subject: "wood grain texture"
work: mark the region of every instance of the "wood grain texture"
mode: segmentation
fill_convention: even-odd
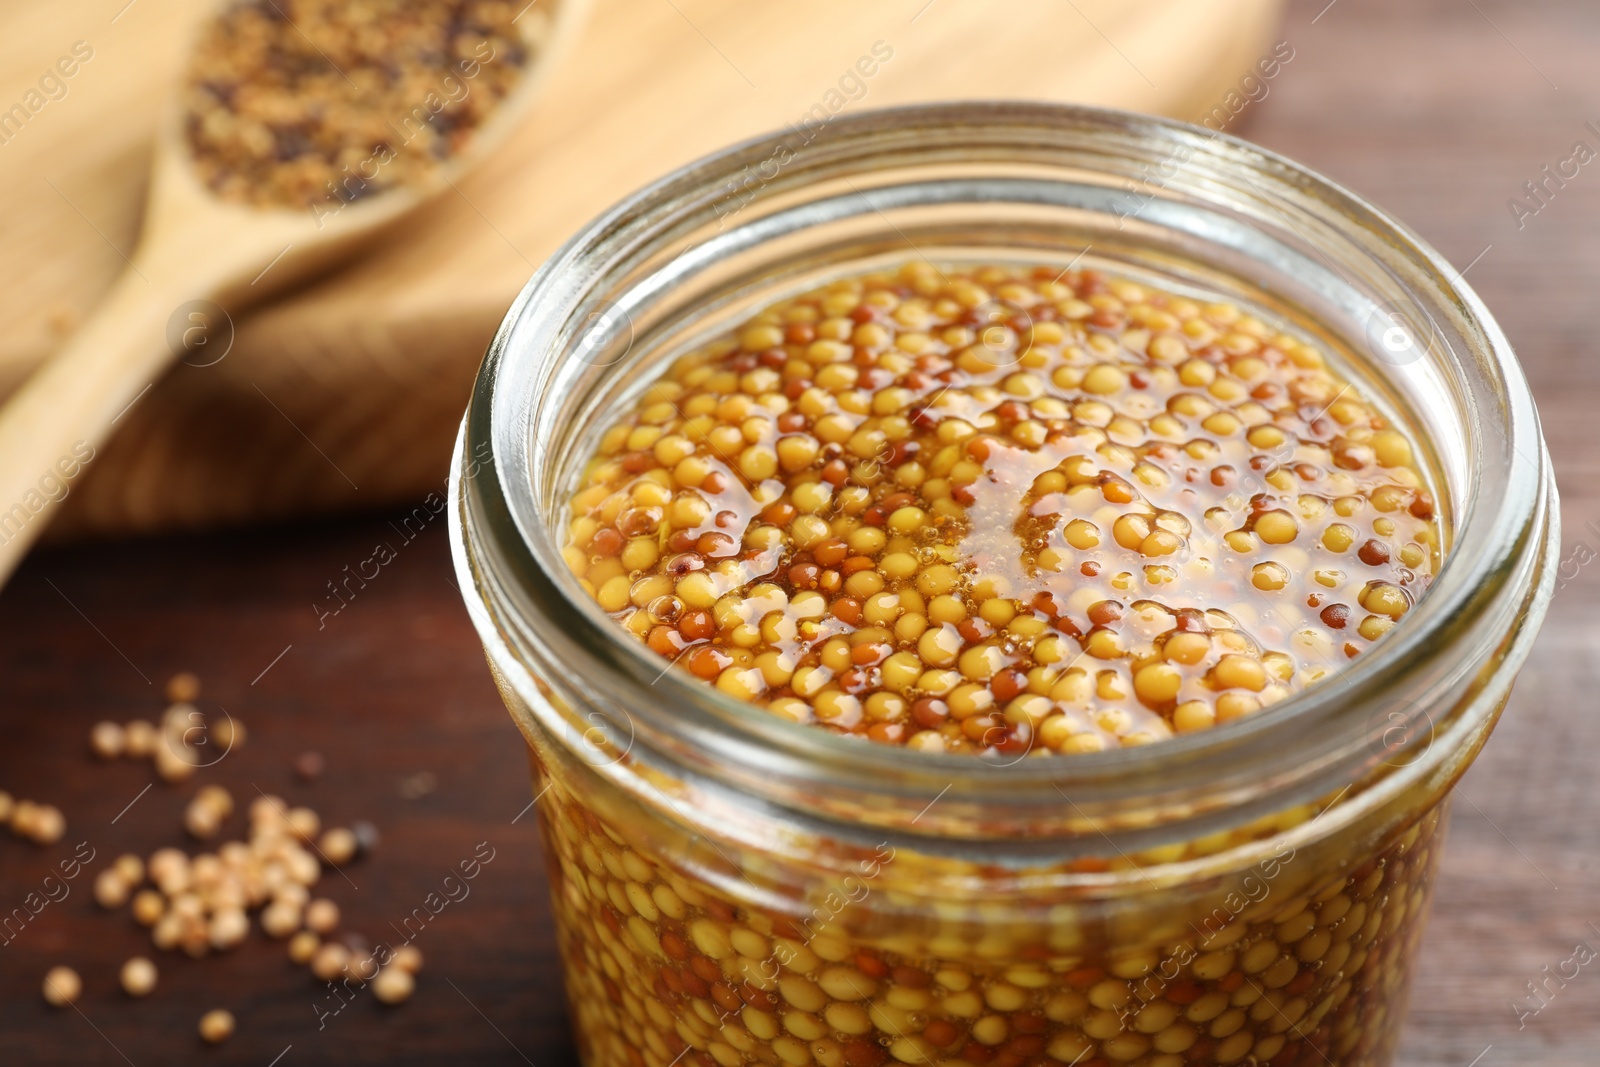
[[[160,703],[147,683],[182,667],[199,671],[213,697],[253,728],[250,743],[215,774],[241,795],[258,783],[342,819],[373,818],[386,834],[378,854],[350,871],[360,889],[325,881],[359,930],[411,909],[447,866],[482,839],[504,844],[470,900],[425,936],[429,965],[413,1003],[395,1012],[360,1002],[317,1032],[310,983],[258,936],[237,954],[196,963],[164,957],[161,992],[133,1005],[112,990],[113,967],[147,943],[128,921],[107,918],[88,901],[86,883],[0,954],[0,1063],[118,1065],[127,1062],[80,1016],[46,1010],[35,987],[48,965],[71,961],[85,974],[84,1014],[136,1064],[266,1063],[293,1044],[279,1066],[376,1063],[571,1066],[533,827],[510,819],[529,801],[525,764],[460,605],[437,528],[406,548],[360,598],[319,632],[312,606],[331,579],[394,533],[381,516],[310,527],[51,550],[34,558],[0,596],[0,785],[63,806],[77,840],[144,851],[177,839],[182,791],[157,786],[114,826],[110,820],[149,781],[132,766],[92,764],[83,740],[93,720],[151,715]],[[1317,167],[1403,218],[1464,269],[1472,282],[1516,344],[1538,400],[1563,497],[1563,555],[1574,562],[1497,732],[1458,793],[1432,921],[1416,977],[1400,1064],[1423,1067],[1591,1067],[1600,1060],[1600,973],[1590,964],[1521,1029],[1509,1005],[1583,941],[1599,949],[1600,807],[1593,754],[1600,749],[1600,562],[1576,564],[1600,548],[1600,367],[1593,358],[1594,280],[1600,270],[1600,172],[1586,168],[1519,230],[1505,203],[1545,165],[1563,159],[1600,111],[1600,14],[1590,4],[1475,0],[1483,15],[1454,0],[1341,0],[1295,2],[1284,30],[1297,56],[1240,126],[1245,135]],[[0,907],[13,906],[62,854],[0,838]],[[191,1036],[200,1012],[226,1000],[241,1017],[232,1044],[208,1052]],[[299,786],[288,765],[305,748],[324,751],[331,770],[316,786]],[[403,800],[399,783],[423,769],[439,775],[437,793]]]
[[[1196,116],[1212,107],[1266,48],[1280,0],[1015,0],[1000,18],[986,6],[949,0],[862,4],[855,0],[812,0],[801,15],[732,0],[597,0],[583,36],[553,71],[539,107],[490,166],[374,248],[359,265],[238,322],[233,349],[223,362],[204,368],[179,366],[123,419],[62,510],[57,536],[188,527],[393,503],[438,480],[476,365],[506,307],[540,260],[604,206],[673,167],[738,139],[795,121],[838,89],[841,77],[880,40],[894,53],[845,105],[846,109],[970,96],[1048,98]],[[0,338],[0,393],[49,353],[101,295],[136,233],[143,147],[198,4],[189,0],[142,0],[111,25],[101,0],[75,0],[0,16],[0,100],[18,99],[59,50],[82,38],[96,50],[60,101],[50,103],[5,145],[0,194],[22,209],[0,216],[0,314],[17,325]]]

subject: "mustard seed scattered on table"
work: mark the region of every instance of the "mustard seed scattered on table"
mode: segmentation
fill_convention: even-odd
[[[194,803],[203,805],[212,809],[222,818],[226,818],[234,812],[234,802],[232,796],[225,787],[213,783],[201,787],[197,792],[194,799]]]
[[[154,963],[145,957],[134,957],[125,962],[120,972],[120,983],[127,994],[134,997],[143,997],[153,991],[158,979],[158,972]]]
[[[358,950],[352,950],[352,956],[348,966],[349,974],[362,981],[370,981],[376,977],[380,969],[380,963],[376,954],[364,947],[364,942],[362,947]]]
[[[303,807],[297,807],[287,813],[288,827],[301,841],[313,841],[320,832],[320,819],[316,812],[309,808]]]
[[[15,835],[26,838],[40,845],[48,845],[59,841],[66,831],[65,817],[60,810],[52,805],[40,804],[23,798],[12,803],[10,813],[10,826]]]
[[[94,884],[93,893],[97,903],[106,910],[115,910],[127,903],[131,888],[124,875],[113,867],[103,870],[97,874]]]
[[[306,929],[323,936],[330,934],[337,928],[340,920],[340,910],[337,904],[327,898],[319,898],[309,902],[304,912],[304,922]]]
[[[1441,545],[1433,496],[1401,428],[1332,371],[1321,348],[1230,303],[1208,303],[1090,271],[993,267],[942,271],[919,261],[894,272],[844,279],[761,311],[733,333],[679,359],[604,436],[572,501],[565,559],[601,607],[656,653],[728,694],[789,720],[929,752],[1072,753],[1139,745],[1254,714],[1341,669],[1408,611],[1437,568]]]
[[[302,753],[296,758],[294,766],[297,776],[304,781],[310,782],[320,778],[325,768],[325,760],[322,754],[316,751],[307,751]]]
[[[202,32],[186,78],[184,130],[201,181],[225,200],[292,207],[356,199],[431,176],[444,161],[459,153],[499,103],[517,84],[531,56],[516,21],[519,6],[482,0],[371,0],[363,5],[330,0],[232,0]],[[540,21],[537,11],[524,24]]]
[[[228,1040],[234,1033],[236,1024],[234,1016],[225,1009],[215,1009],[205,1013],[199,1021],[198,1027],[201,1038],[207,1043],[218,1044]]]
[[[56,966],[47,972],[42,982],[42,992],[46,1002],[55,1007],[65,1007],[75,1002],[82,992],[82,982],[78,973],[71,968],[64,966]]]
[[[415,988],[415,980],[412,973],[397,966],[390,966],[379,971],[372,983],[374,994],[379,1001],[386,1004],[397,1004],[409,999]]]
[[[414,975],[421,971],[423,963],[423,955],[415,945],[408,944],[400,947],[395,953],[391,962],[391,966],[408,972]]]
[[[249,919],[242,907],[230,906],[217,910],[211,917],[208,930],[208,939],[211,947],[221,951],[227,951],[244,942],[248,936],[250,928]]]
[[[270,936],[276,938],[287,938],[300,928],[302,920],[302,910],[290,901],[278,900],[267,906],[263,911],[260,918],[262,929]]]
[[[143,759],[153,755],[158,739],[158,735],[153,724],[144,720],[133,720],[123,726],[123,753],[130,758]]]
[[[170,783],[178,783],[189,780],[197,770],[200,759],[191,747],[170,733],[156,739],[153,755],[156,772],[163,781]]]
[[[126,853],[117,857],[113,862],[112,868],[131,889],[138,886],[143,882],[145,875],[145,864],[137,855]]]
[[[290,960],[296,964],[305,965],[310,964],[321,944],[320,939],[317,934],[309,930],[301,930],[290,938],[287,949]]]
[[[192,672],[185,671],[174,675],[168,680],[165,689],[166,699],[173,704],[193,703],[199,697],[201,689],[199,678]]]
[[[350,829],[336,827],[325,831],[319,840],[319,849],[328,862],[336,866],[346,863],[355,857],[359,847],[356,836]]]
[[[231,752],[243,745],[247,734],[244,724],[235,717],[223,716],[212,724],[210,729],[211,741],[219,752]]]
[[[103,721],[98,723],[91,729],[90,744],[95,755],[102,759],[109,760],[118,758],[124,751],[124,732],[122,727],[115,722]]]
[[[154,927],[165,913],[166,907],[165,897],[156,889],[144,889],[136,893],[131,904],[131,912],[136,922],[145,927]]]
[[[330,981],[340,976],[351,961],[351,952],[341,944],[329,942],[322,945],[313,956],[310,963],[311,972],[319,980]]]

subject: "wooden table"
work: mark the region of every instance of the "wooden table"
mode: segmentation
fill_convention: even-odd
[[[485,840],[496,853],[464,901],[448,906],[417,940],[428,962],[412,1002],[387,1010],[364,996],[318,1027],[322,991],[258,933],[244,949],[198,963],[164,954],[158,994],[130,1003],[115,990],[115,967],[149,943],[128,918],[98,911],[85,875],[0,951],[0,1064],[271,1064],[449,1064],[572,1064],[532,819],[524,754],[489,681],[450,573],[442,527],[430,528],[320,629],[313,605],[380,540],[399,541],[387,515],[312,527],[58,550],[36,556],[0,596],[0,788],[60,805],[69,817],[69,837],[51,850],[0,838],[0,910],[16,907],[78,840],[108,856],[177,842],[184,789],[155,784],[143,765],[95,763],[85,745],[93,721],[158,715],[164,678],[190,668],[205,681],[203,704],[223,706],[251,728],[247,744],[206,774],[246,800],[260,788],[315,807],[334,823],[370,819],[384,834],[375,854],[319,887],[343,906],[347,926],[375,938],[418,906],[452,867]],[[1361,191],[1409,222],[1469,275],[1518,348],[1539,399],[1563,494],[1565,553],[1600,554],[1600,363],[1588,358],[1596,340],[1593,287],[1600,274],[1600,165],[1586,168],[1519,229],[1506,201],[1583,139],[1600,148],[1584,121],[1600,117],[1600,12],[1579,0],[1524,6],[1501,0],[1317,0],[1293,7],[1283,33],[1296,54],[1238,129]],[[1561,593],[1496,737],[1461,787],[1432,925],[1415,988],[1402,1063],[1443,1067],[1595,1064],[1600,1055],[1600,960],[1588,965],[1520,1026],[1511,1005],[1584,942],[1600,950],[1600,798],[1593,786],[1600,741],[1598,566],[1577,568]],[[47,1009],[37,993],[42,972],[59,961],[75,965],[87,982],[79,1011]],[[203,1050],[194,1034],[199,1014],[220,1005],[239,1016],[239,1036],[221,1049]],[[309,785],[293,775],[294,758],[312,749],[326,756],[327,773]]]

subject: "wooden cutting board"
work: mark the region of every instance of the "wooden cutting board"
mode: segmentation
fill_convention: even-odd
[[[852,85],[845,110],[954,98],[1032,98],[1103,104],[1197,119],[1221,102],[1271,46],[1281,0],[1016,0],[999,6],[962,0],[817,0],[785,7],[732,0],[594,0],[525,125],[482,170],[342,270],[238,319],[226,358],[206,367],[178,365],[118,421],[114,435],[73,483],[51,530],[55,538],[189,528],[394,504],[442,487],[451,444],[482,352],[510,301],[544,256],[608,203],[684,162],[735,140],[787,124],[827,97],[862,56],[892,51],[873,76]],[[0,395],[7,394],[81,322],[124,264],[137,236],[152,129],[176,79],[189,29],[206,5],[196,0],[55,0],[9,6],[0,16],[0,204]],[[16,101],[32,112],[19,129],[5,124],[3,111]]]

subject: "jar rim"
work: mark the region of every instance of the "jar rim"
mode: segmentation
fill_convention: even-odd
[[[685,165],[619,202],[577,233],[539,269],[518,297],[492,343],[474,388],[452,477],[452,534],[463,591],[498,670],[516,675],[530,657],[582,681],[574,691],[593,702],[614,749],[626,738],[629,756],[792,809],[809,791],[849,796],[907,829],[906,815],[953,792],[965,813],[1011,811],[1027,826],[1065,797],[1081,817],[1063,821],[1097,828],[1195,819],[1199,810],[1242,816],[1262,803],[1305,802],[1366,778],[1426,774],[1496,713],[1498,702],[1475,699],[1486,663],[1514,674],[1543,615],[1554,574],[1546,559],[1556,534],[1553,481],[1531,396],[1508,342],[1479,298],[1441,256],[1410,230],[1344,188],[1275,153],[1200,126],[1123,111],[1045,103],[972,102],[909,106],[836,116],[806,148],[806,156],[772,181],[771,193],[803,189],[808,177],[891,155],[915,157],[968,143],[983,160],[1003,157],[1008,145],[1053,144],[1085,167],[1128,153],[1180,152],[1193,177],[1156,187],[1162,196],[1237,175],[1289,222],[1341,235],[1383,262],[1430,321],[1461,342],[1441,355],[1467,389],[1470,485],[1453,485],[1465,501],[1445,565],[1404,621],[1342,672],[1243,720],[1143,747],[1004,763],[970,755],[930,754],[870,744],[751,712],[748,705],[673,670],[579,596],[525,478],[534,427],[528,392],[550,381],[588,293],[612,270],[707,224],[728,181],[773,157],[793,131],[758,136]],[[1403,720],[1371,718],[1392,694],[1404,694]],[[952,821],[931,818],[928,832],[951,832]],[[537,689],[537,670],[512,684]]]

